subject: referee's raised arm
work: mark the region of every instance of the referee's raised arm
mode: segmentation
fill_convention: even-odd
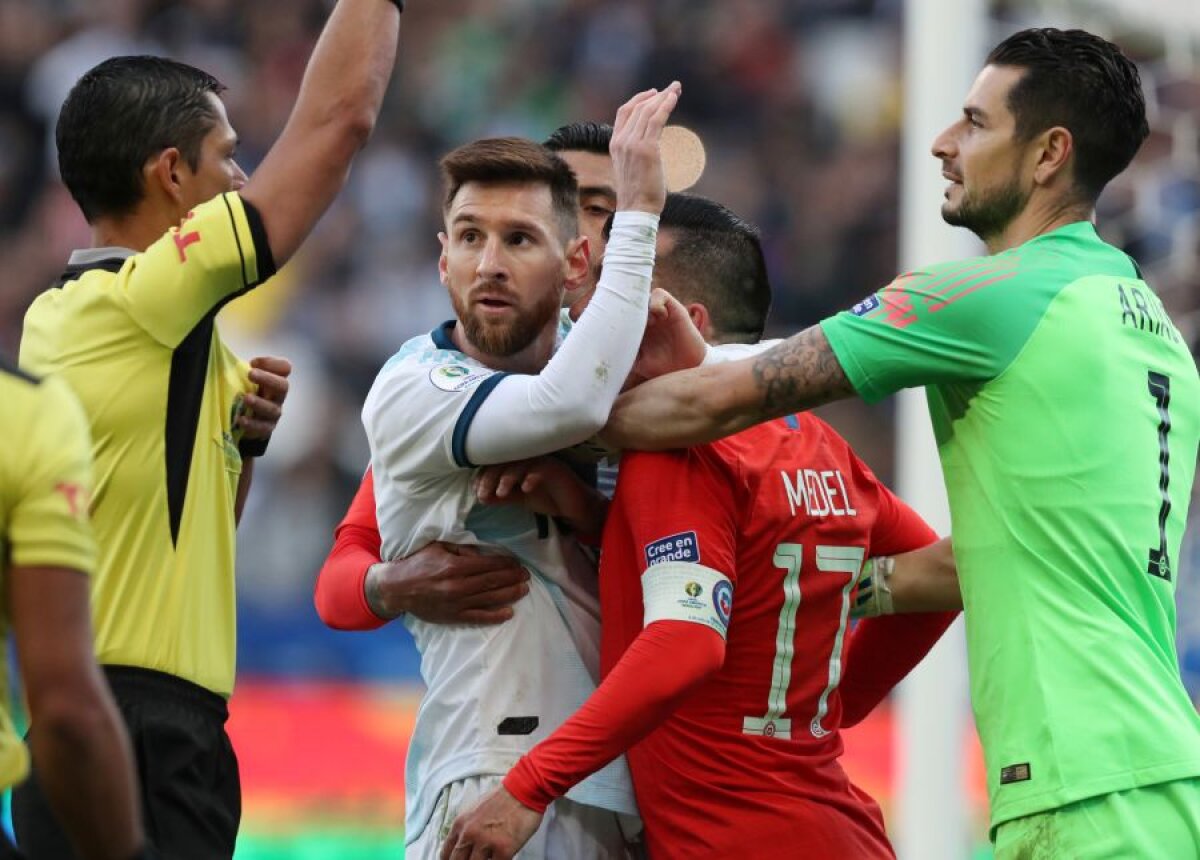
[[[242,195],[261,213],[274,261],[281,266],[296,250],[344,184],[352,160],[372,132],[394,63],[399,27],[400,0],[339,0],[331,15],[307,65],[299,96],[282,134],[242,190]]]

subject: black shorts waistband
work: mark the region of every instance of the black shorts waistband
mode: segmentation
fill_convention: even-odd
[[[102,665],[102,669],[114,691],[143,692],[202,708],[224,721],[228,718],[228,706],[225,698],[192,682],[171,674],[139,667],[110,665]]]

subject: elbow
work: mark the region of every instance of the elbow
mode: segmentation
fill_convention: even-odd
[[[366,145],[374,130],[377,121],[378,109],[363,98],[359,98],[349,95],[330,107],[317,126],[324,129],[323,133],[331,148],[336,150],[342,161],[349,162]]]
[[[313,599],[315,609],[319,618],[324,625],[332,629],[338,630],[345,629],[339,625],[336,613],[332,605],[332,601],[327,588],[322,587],[322,580],[326,574],[326,569],[322,568],[315,585]]]
[[[581,400],[556,408],[546,415],[545,427],[555,427],[554,450],[570,447],[585,441],[598,434],[606,425],[612,405],[611,401],[601,398],[588,400]]]
[[[356,151],[360,150],[366,145],[373,133],[377,122],[378,109],[359,107],[356,109],[348,110],[341,124],[347,144]]]
[[[86,690],[45,697],[35,705],[31,701],[31,739],[36,750],[43,754],[48,753],[56,757],[69,756],[71,760],[80,760],[104,741],[113,728],[111,704],[100,687],[98,678],[95,684],[89,683]]]

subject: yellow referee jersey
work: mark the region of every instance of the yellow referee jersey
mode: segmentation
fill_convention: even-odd
[[[274,266],[259,215],[234,192],[208,200],[141,254],[118,248],[76,252],[59,284],[38,296],[25,317],[20,359],[23,369],[62,377],[79,397],[91,427],[96,480],[92,521],[100,551],[92,597],[97,657],[102,664],[136,666],[176,675],[226,697],[232,690],[235,667],[235,496],[242,466],[234,421],[245,393],[253,390],[246,366],[221,341],[213,319],[222,305],[274,274]]]
[[[59,567],[91,573],[97,559],[87,513],[91,484],[91,458],[86,419],[77,401],[60,380],[36,380],[0,359],[0,492],[0,571],[7,578],[11,567]],[[0,589],[0,790],[20,782],[28,771],[28,752],[13,728],[8,712],[9,697],[6,646],[10,624],[9,608]]]

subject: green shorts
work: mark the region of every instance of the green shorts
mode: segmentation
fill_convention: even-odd
[[[1052,810],[1004,822],[996,830],[994,860],[1123,860],[1130,857],[1139,860],[1200,860],[1200,777],[1168,782],[1089,798]]]

